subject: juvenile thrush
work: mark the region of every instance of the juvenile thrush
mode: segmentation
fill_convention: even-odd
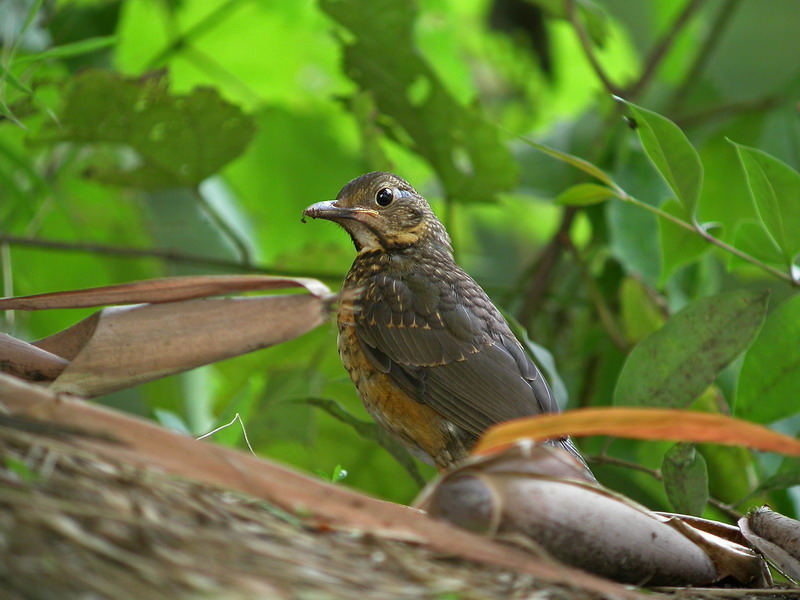
[[[402,178],[385,172],[370,172],[347,183],[334,201],[319,202],[305,209],[304,216],[331,220],[349,232],[358,254],[344,282],[338,310],[338,352],[365,406],[372,417],[424,461],[443,470],[465,459],[480,435],[495,423],[559,409],[545,379],[511,332],[509,325],[481,287],[455,263],[449,235],[424,198]],[[563,446],[580,459],[580,455],[567,437],[551,442]]]

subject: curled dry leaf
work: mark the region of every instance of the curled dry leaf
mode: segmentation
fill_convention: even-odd
[[[61,308],[81,308],[102,306],[147,303],[160,303],[211,297],[250,291],[261,291],[303,287],[316,297],[323,298],[330,295],[330,290],[320,281],[310,278],[277,277],[262,275],[217,275],[215,276],[190,276],[165,278],[78,290],[74,290],[0,299],[0,310],[37,310]]]
[[[313,279],[254,276],[203,276],[164,279],[91,289],[0,300],[0,309],[23,309],[63,308],[143,302],[148,304],[103,309],[64,331],[31,344],[6,336],[0,339],[0,365],[3,371],[34,381],[51,381],[52,390],[91,397],[117,390],[280,343],[298,337],[326,321],[333,298],[325,285]],[[202,297],[288,287],[306,287],[312,294],[232,298],[197,299]]]
[[[0,333],[0,370],[30,381],[51,381],[60,374],[69,363],[66,359],[6,334]]]
[[[750,543],[757,549],[784,575],[796,582],[800,582],[800,522],[775,512],[767,507],[761,507],[739,520],[738,524],[743,534]]]
[[[760,585],[765,582],[763,561],[752,550],[705,529],[695,527],[674,515],[659,515],[624,497],[586,480],[575,461],[559,448],[522,442],[497,455],[476,458],[445,475],[423,492],[418,505],[434,516],[481,534],[514,543],[539,549],[566,563],[622,582],[652,585],[706,585],[731,577],[743,584]]]

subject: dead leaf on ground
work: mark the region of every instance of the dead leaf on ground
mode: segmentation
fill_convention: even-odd
[[[566,563],[621,582],[645,585],[709,585],[730,577],[742,585],[765,586],[770,579],[761,557],[749,548],[710,527],[698,527],[676,515],[657,514],[627,498],[586,480],[578,462],[560,448],[528,442],[516,445],[502,452],[486,457],[477,457],[445,475],[424,492],[418,505],[431,515],[480,534],[532,549],[537,554],[549,554]]]

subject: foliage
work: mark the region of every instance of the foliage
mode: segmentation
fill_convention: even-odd
[[[319,277],[336,289],[354,254],[343,232],[325,223],[299,224],[303,207],[334,195],[346,181],[370,169],[392,170],[407,178],[429,198],[453,236],[458,260],[553,358],[571,407],[622,404],[680,406],[741,416],[796,436],[800,430],[800,304],[797,300],[800,241],[800,122],[797,111],[800,12],[791,0],[656,0],[644,3],[525,0],[279,0],[106,0],[0,1],[4,50],[0,70],[0,254],[4,296],[114,284],[170,274],[246,271]],[[419,486],[387,442],[382,450],[336,354],[334,327],[323,327],[293,342],[103,398],[104,402],[201,435],[240,413],[255,451],[318,473],[397,501],[411,501]],[[735,449],[588,438],[579,442],[603,482],[655,508],[700,511],[707,492],[715,499],[705,510],[714,517],[721,500],[739,509],[768,500],[777,510],[793,511],[787,487],[800,478],[797,462]],[[25,339],[41,338],[80,319],[83,311],[4,314],[2,329]],[[214,435],[219,443],[243,445],[241,430],[233,427]],[[534,23],[512,18],[525,2],[533,6]]]

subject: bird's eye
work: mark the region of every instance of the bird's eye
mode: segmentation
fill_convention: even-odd
[[[391,188],[381,188],[377,193],[375,198],[378,205],[383,206],[388,206],[392,202],[394,198],[394,194]]]

